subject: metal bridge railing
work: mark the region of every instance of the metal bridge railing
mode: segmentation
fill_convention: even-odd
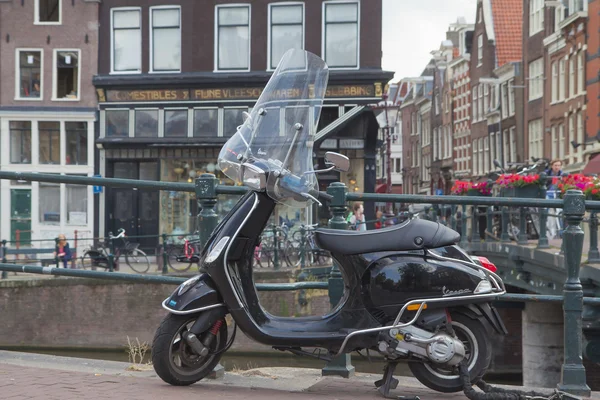
[[[600,201],[586,201],[582,191],[570,189],[562,199],[538,199],[460,196],[438,196],[349,193],[344,183],[335,182],[326,189],[332,197],[329,207],[331,214],[328,224],[331,229],[347,229],[346,215],[348,210],[347,202],[368,201],[413,204],[439,204],[462,207],[462,243],[481,240],[478,234],[477,218],[471,217],[471,238],[467,238],[467,206],[473,206],[473,211],[482,206],[494,206],[500,209],[503,229],[501,241],[507,241],[505,234],[510,207],[538,207],[542,209],[562,209],[566,224],[563,234],[563,248],[566,279],[562,296],[517,295],[509,294],[502,296],[502,300],[519,301],[547,301],[562,302],[564,311],[564,358],[559,389],[575,394],[589,396],[590,390],[586,383],[585,369],[582,362],[583,332],[583,307],[600,304],[597,298],[584,298],[580,275],[584,235],[581,225],[587,210],[594,211],[600,210]],[[218,194],[244,194],[247,188],[219,185],[215,175],[204,174],[197,178],[194,184],[145,181],[109,178],[99,178],[0,171],[0,179],[5,179],[131,188],[174,191],[195,192],[201,211],[197,217],[201,244],[204,244],[218,223],[218,218],[215,209]],[[176,277],[125,274],[13,265],[2,262],[0,270],[61,275],[169,283],[177,284],[181,279]],[[327,282],[302,282],[291,284],[262,285],[262,290],[289,290],[315,288],[328,289],[331,305],[336,306],[343,293],[344,284],[339,270],[334,262]],[[333,360],[325,368],[323,373],[345,375],[351,367],[349,354]],[[457,226],[455,218],[450,224]],[[471,214],[478,216],[476,211]],[[520,217],[525,217],[521,211]]]

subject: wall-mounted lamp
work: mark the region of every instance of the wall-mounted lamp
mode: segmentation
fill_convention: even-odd
[[[85,43],[88,44],[89,42],[89,37],[87,33],[85,36]]]
[[[9,43],[10,39],[10,34],[6,34],[6,42]]]
[[[49,34],[47,37],[47,44],[50,44],[51,38]]]

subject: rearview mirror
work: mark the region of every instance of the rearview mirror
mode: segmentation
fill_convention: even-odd
[[[335,170],[343,172],[347,172],[350,167],[350,163],[349,158],[341,154],[333,152],[326,152],[325,157],[325,164],[333,166]]]

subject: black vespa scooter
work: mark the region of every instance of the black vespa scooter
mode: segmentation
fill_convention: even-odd
[[[328,66],[317,56],[302,50],[290,50],[285,54],[249,116],[220,152],[218,163],[224,174],[251,188],[218,225],[200,254],[200,263],[206,272],[184,282],[162,304],[169,313],[158,328],[152,346],[152,361],[156,372],[164,381],[173,385],[189,385],[206,377],[218,363],[221,356],[232,344],[236,331],[229,339],[225,316],[230,314],[236,325],[250,338],[278,349],[301,355],[315,355],[303,348],[325,348],[323,360],[362,349],[376,351],[385,357],[384,378],[375,384],[386,398],[398,382],[392,376],[397,362],[406,361],[415,377],[426,386],[439,392],[457,392],[463,389],[457,366],[466,360],[473,383],[482,378],[491,360],[490,329],[504,335],[507,331],[490,301],[506,292],[502,280],[495,274],[493,265],[475,260],[457,246],[459,234],[441,224],[419,219],[410,219],[398,225],[368,232],[316,229],[315,234],[318,246],[329,251],[340,269],[345,283],[344,296],[336,307],[325,316],[293,318],[272,316],[261,307],[253,278],[252,257],[261,235],[277,203],[300,208],[331,198],[318,190],[312,145],[328,79]],[[328,152],[325,157],[330,170],[348,171],[350,162],[344,155]]]

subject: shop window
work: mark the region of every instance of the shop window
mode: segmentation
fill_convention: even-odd
[[[275,69],[285,52],[290,49],[304,49],[304,4],[272,4],[270,7],[270,59],[269,61],[270,69]]]
[[[243,124],[244,120],[243,116],[243,112],[249,110],[246,108],[224,108],[223,113],[223,136],[228,138],[234,135],[237,131],[237,127]]]
[[[79,62],[80,54],[79,50],[74,50],[72,51],[56,51],[55,62],[55,68],[54,75],[55,79],[54,84],[54,97],[57,99],[64,99],[75,100],[79,99]]]
[[[61,0],[35,0],[35,23],[46,24],[60,24],[61,4]]]
[[[188,110],[186,109],[184,110],[165,110],[164,113],[165,126],[164,127],[164,137],[184,137],[188,135]]]
[[[138,8],[126,8],[120,9],[112,9],[112,72],[141,72],[141,10]]]
[[[40,223],[44,224],[59,225],[61,219],[60,208],[60,185],[51,183],[39,182],[39,213]]]
[[[354,68],[358,67],[358,56],[359,34],[358,24],[359,12],[359,6],[358,2],[337,2],[324,2],[324,27],[325,31],[324,38],[324,57],[329,67],[348,68]]]
[[[31,164],[31,121],[9,121],[10,137],[10,163],[27,164]]]
[[[249,70],[250,58],[250,5],[235,6],[217,6],[216,12],[217,16],[217,45],[215,46],[217,53],[216,58],[216,70]]]
[[[66,140],[66,165],[87,165],[88,160],[87,157],[87,122],[65,122]]]
[[[39,122],[38,126],[39,134],[39,164],[60,164],[60,122],[55,121],[53,122]]]
[[[149,110],[137,109],[135,111],[135,137],[158,137],[158,109]]]
[[[198,109],[194,110],[194,118],[193,137],[218,137],[218,109],[214,108],[215,109]]]
[[[151,71],[165,71],[178,72],[181,68],[181,28],[180,7],[161,7],[159,8],[151,8],[152,21],[151,44]]]
[[[129,110],[106,110],[105,115],[106,137],[127,137],[129,134]]]
[[[17,82],[19,97],[23,99],[41,99],[42,87],[41,73],[42,59],[42,51],[20,50],[18,51],[19,69],[17,78]]]
[[[88,214],[87,210],[88,202],[88,187],[84,185],[76,185],[66,184],[66,200],[67,220],[67,224],[74,225],[87,225],[87,218]]]

